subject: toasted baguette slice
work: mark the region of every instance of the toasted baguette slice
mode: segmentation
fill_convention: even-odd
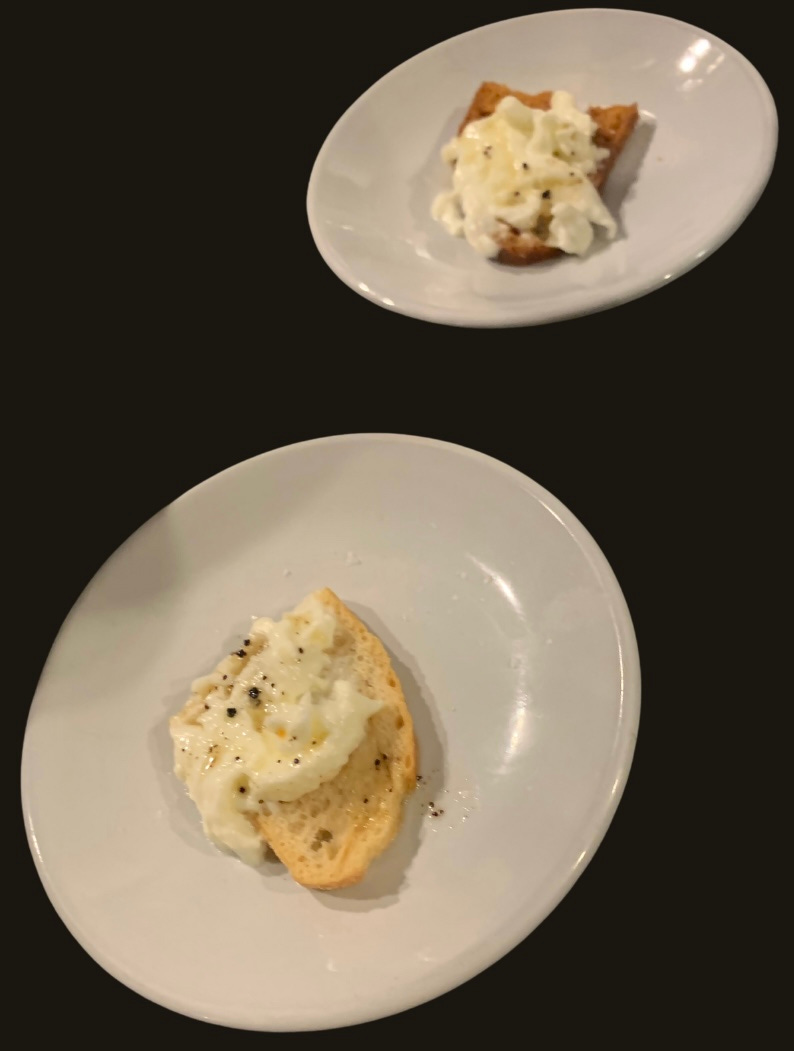
[[[263,836],[299,884],[316,889],[334,889],[349,886],[361,880],[371,862],[390,844],[400,826],[403,800],[416,786],[416,748],[411,717],[399,682],[383,645],[329,588],[314,595],[335,614],[341,629],[335,641],[335,655],[349,655],[361,692],[385,703],[370,719],[367,735],[335,778],[293,802],[273,804],[257,819]]]
[[[637,104],[606,107],[591,107],[588,112],[597,126],[595,137],[596,145],[609,150],[609,154],[589,178],[597,188],[601,188],[636,124],[639,116]],[[501,100],[507,96],[514,96],[525,105],[546,111],[551,105],[552,91],[546,91],[533,95],[510,89],[505,85],[493,82],[483,82],[475,94],[468,111],[459,128],[459,135],[469,123],[492,114]],[[512,265],[526,265],[547,260],[562,253],[560,249],[548,246],[536,234],[519,231],[505,224],[504,234],[499,240],[501,250],[496,261]]]

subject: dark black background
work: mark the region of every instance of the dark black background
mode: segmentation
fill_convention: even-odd
[[[313,158],[336,119],[375,79],[422,48],[480,24],[550,6],[403,3],[399,6],[297,6],[264,13],[222,4],[208,14],[48,14],[30,48],[27,82],[47,160],[29,168],[38,201],[26,213],[31,241],[20,263],[36,285],[12,396],[26,408],[25,441],[9,441],[11,514],[19,533],[13,561],[23,568],[19,736],[42,664],[63,618],[94,572],[131,531],[187,488],[241,459],[304,438],[353,431],[404,431],[463,443],[509,462],[555,493],[595,535],[620,580],[635,622],[644,673],[642,721],[634,768],[616,819],[584,876],[550,917],[509,956],[459,990],[395,1018],[320,1037],[224,1032],[153,1005],[110,978],[74,943],[47,901],[19,831],[12,855],[20,862],[19,995],[30,996],[38,1025],[80,1033],[90,1047],[119,1026],[130,1039],[170,1037],[206,1047],[218,1039],[295,1043],[474,1036],[497,1042],[512,1036],[563,1048],[588,1035],[625,1046],[740,1032],[751,998],[730,992],[749,960],[737,939],[742,860],[762,846],[760,829],[740,813],[733,760],[745,710],[740,689],[741,590],[775,570],[774,530],[761,545],[750,539],[780,461],[784,292],[774,260],[782,224],[782,152],[766,194],[736,236],[700,267],[648,297],[598,315],[534,329],[471,331],[433,326],[382,310],[350,291],[326,267],[313,246],[305,218],[305,189]],[[701,26],[739,48],[758,67],[778,100],[788,74],[769,5],[734,9],[715,2],[653,8]]]

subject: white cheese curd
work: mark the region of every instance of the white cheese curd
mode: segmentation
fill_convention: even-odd
[[[170,723],[174,745],[175,771],[200,811],[205,832],[213,842],[232,851],[249,864],[260,864],[266,847],[253,819],[269,804],[293,801],[335,777],[365,736],[369,718],[382,707],[382,702],[365,697],[358,689],[350,658],[332,654],[337,623],[336,616],[312,595],[278,622],[263,618],[253,623],[242,655],[246,660],[237,676],[223,670],[231,665],[227,658],[215,673],[193,683],[194,699]]]
[[[464,237],[480,254],[493,259],[500,250],[499,237],[505,233],[505,224],[519,231],[535,233],[545,244],[581,256],[592,245],[594,225],[602,227],[610,239],[616,235],[616,224],[589,178],[610,152],[594,145],[595,123],[588,114],[577,109],[571,93],[559,91],[553,93],[549,111],[528,107],[512,96],[504,97],[490,116],[472,122],[442,150],[442,158],[453,166],[453,190],[439,193],[432,204],[432,217],[442,223],[450,234]]]

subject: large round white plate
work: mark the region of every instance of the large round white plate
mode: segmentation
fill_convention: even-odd
[[[632,757],[639,718],[639,663],[632,626],[619,586],[595,542],[569,511],[533,481],[485,455],[441,442],[395,435],[350,435],[289,446],[234,466],[192,490],[147,522],[106,562],[75,605],[54,644],[31,708],[23,759],[23,798],[30,843],[46,890],[69,930],[105,969],[138,992],[179,1012],[230,1026],[274,1030],[335,1027],[388,1015],[437,996],[486,968],[527,935],[560,900],[591,858],[619,802]],[[196,811],[173,774],[167,718],[183,704],[191,681],[239,643],[254,615],[277,615],[321,585],[329,585],[378,633],[391,653],[415,721],[423,782],[408,803],[400,836],[357,887],[337,892],[312,892],[295,885],[276,861],[254,870],[205,841]]]
[[[324,143],[311,174],[307,204],[311,231],[324,260],[343,281],[378,305],[428,321],[469,326],[535,324],[593,312],[642,296],[690,269],[721,245],[741,224],[761,194],[771,171],[777,140],[776,110],[768,89],[757,71],[739,52],[709,32],[663,16],[611,9],[578,9],[531,15],[493,24],[447,40],[405,62],[375,84],[343,115]],[[603,197],[620,222],[618,240],[597,244],[585,258],[564,257],[531,267],[511,268],[481,258],[464,240],[451,237],[429,214],[434,195],[452,184],[449,167],[440,161],[439,150],[454,134],[480,81],[492,79],[529,92],[562,88],[573,92],[580,106],[638,102],[643,117],[609,178]]]

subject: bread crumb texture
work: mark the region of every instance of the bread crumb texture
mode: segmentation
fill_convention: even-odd
[[[600,190],[638,121],[639,115],[637,104],[589,108],[588,113],[596,125],[595,142],[598,147],[608,149],[609,153],[589,179]],[[492,115],[501,100],[508,96],[515,97],[526,106],[547,111],[551,107],[552,91],[544,91],[534,95],[514,90],[503,84],[492,82],[483,82],[478,89],[458,130],[459,135],[470,122]],[[505,225],[504,233],[498,239],[501,249],[497,258],[499,263],[522,266],[545,261],[561,254],[561,250],[546,244],[535,234],[521,231]]]
[[[368,733],[336,778],[294,801],[268,805],[258,820],[259,828],[273,850],[299,884],[316,889],[337,889],[360,882],[372,861],[391,843],[400,826],[404,799],[416,786],[416,749],[413,726],[398,677],[381,642],[330,589],[322,589],[316,596],[335,613],[339,627],[334,641],[333,656],[348,660],[359,691],[383,702],[383,707],[370,718]]]

